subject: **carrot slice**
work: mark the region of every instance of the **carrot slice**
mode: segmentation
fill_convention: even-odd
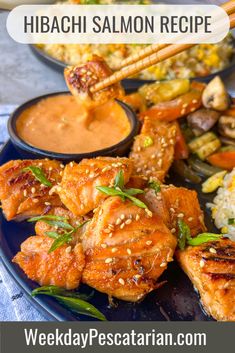
[[[141,113],[139,118],[144,119],[145,116],[155,119],[169,121],[173,121],[190,113],[200,108],[201,104],[201,94],[202,92],[198,90],[193,89],[188,92],[173,100],[156,104],[146,111]]]
[[[235,151],[226,151],[224,152],[218,152],[208,157],[207,159],[212,165],[228,170],[232,170],[235,166]]]
[[[189,155],[189,150],[184,137],[182,133],[181,129],[177,121],[176,124],[176,137],[175,150],[174,159],[176,160],[183,159],[187,159]]]

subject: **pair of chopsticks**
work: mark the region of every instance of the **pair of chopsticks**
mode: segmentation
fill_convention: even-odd
[[[136,74],[145,69],[162,61],[171,57],[196,45],[197,44],[153,44],[145,48],[138,53],[131,56],[126,59],[122,61],[122,66],[110,76],[99,82],[90,88],[91,94],[110,86],[130,76],[136,75]],[[230,25],[230,29],[235,28],[235,0],[224,3],[221,6],[229,16]]]

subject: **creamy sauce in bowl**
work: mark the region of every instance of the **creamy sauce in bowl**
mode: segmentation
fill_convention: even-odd
[[[26,109],[21,113],[16,122],[16,127],[19,137],[27,143],[33,146],[47,151],[72,154],[77,153],[85,153],[92,152],[113,146],[125,139],[129,134],[131,130],[131,125],[124,109],[115,101],[110,101],[101,106],[97,107],[89,118],[89,124],[85,118],[87,113],[84,107],[78,104],[73,96],[66,94],[62,94],[46,98]]]

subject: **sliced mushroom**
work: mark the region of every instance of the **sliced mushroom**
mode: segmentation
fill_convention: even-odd
[[[198,136],[210,130],[217,122],[221,114],[217,111],[203,108],[192,113],[187,116],[187,120],[190,127],[192,128],[195,135]]]
[[[235,117],[229,116],[221,116],[219,120],[219,130],[220,134],[226,137],[230,138],[235,139]]]
[[[228,93],[224,84],[219,76],[217,76],[211,81],[210,81],[204,90],[202,94],[202,102],[204,106],[204,107],[214,109],[220,111],[222,111],[227,110],[230,104],[230,98]]]

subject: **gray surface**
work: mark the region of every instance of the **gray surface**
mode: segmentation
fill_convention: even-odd
[[[32,53],[28,46],[14,42],[9,36],[6,30],[6,22],[7,12],[0,12],[0,91],[0,104],[19,104],[29,99],[45,93],[62,90],[66,88],[62,75],[38,60]],[[235,71],[228,80],[227,85],[229,89],[233,91],[235,96]]]
[[[66,85],[63,78],[63,75],[55,71],[37,59],[32,53],[30,49],[27,45],[14,42],[9,36],[6,30],[6,24],[7,12],[1,12],[0,15],[0,104],[18,104],[36,96],[54,91],[57,91],[66,89]]]

